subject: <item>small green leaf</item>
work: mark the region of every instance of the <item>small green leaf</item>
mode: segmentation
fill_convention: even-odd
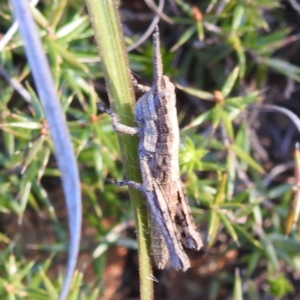
[[[238,35],[237,35],[233,33],[233,34],[230,35],[229,40],[234,50],[236,51],[239,63],[238,65],[239,69],[239,77],[242,78],[243,78],[245,73],[246,67],[246,58],[243,44]]]
[[[229,201],[232,200],[232,197],[234,193],[235,188],[236,170],[236,162],[235,155],[230,151],[228,151],[226,161],[226,168],[228,177],[227,184],[227,189],[226,187],[227,193],[227,197]]]
[[[289,293],[295,290],[292,284],[288,281],[283,274],[279,274],[278,276],[271,276],[268,280],[270,288],[270,293],[274,295],[276,297],[280,299],[281,299]]]
[[[229,148],[243,161],[245,162],[251,167],[255,170],[261,173],[265,172],[264,171],[261,165],[256,162],[252,157],[237,145],[235,144],[230,144]]]
[[[36,93],[29,84],[30,83],[26,83],[27,90],[28,90],[31,97],[31,104],[34,111],[35,116],[36,120],[40,120],[40,119],[44,118],[44,112],[41,103],[40,99],[37,97]]]
[[[46,146],[44,147],[43,147],[42,151],[40,151],[38,160],[40,161],[40,167],[37,175],[37,179],[39,182],[44,174],[46,168],[49,161],[49,156],[50,158],[51,151],[50,147]]]
[[[205,37],[204,35],[204,31],[203,24],[200,20],[199,22],[196,22],[196,27],[198,35],[199,40],[202,41],[203,41]]]
[[[58,299],[58,293],[54,285],[53,284],[52,280],[48,277],[47,276],[42,268],[40,268],[39,272],[40,272],[42,279],[48,294],[48,297],[51,297],[51,299]]]
[[[235,243],[239,246],[238,236],[237,235],[234,228],[231,223],[231,222],[222,211],[218,211],[218,215],[221,221]]]
[[[73,281],[70,290],[70,292],[68,296],[68,300],[77,300],[79,295],[80,289],[80,285],[82,284],[83,278],[83,274],[77,271],[76,270],[73,277]]]
[[[51,72],[53,76],[55,83],[55,87],[58,89],[60,83],[61,73],[62,69],[61,71],[61,57],[55,47],[55,42],[53,39],[49,38],[44,41],[47,43],[48,52],[48,56],[49,62],[51,68]]]
[[[88,73],[88,69],[84,64],[80,63],[75,55],[71,52],[57,43],[53,42],[52,45],[63,58],[66,62],[67,62],[72,66],[77,69],[79,69],[85,72],[86,73]]]
[[[28,166],[32,161],[34,159],[36,159],[38,153],[41,149],[43,145],[45,138],[45,136],[43,135],[39,137],[34,141],[34,142],[31,147],[28,153],[24,162],[24,164],[21,173],[23,173]]]
[[[50,22],[50,26],[53,28],[55,28],[61,19],[64,13],[67,8],[68,1],[66,0],[61,0],[61,1],[54,3],[54,9],[52,13],[51,20],[49,20]]]
[[[233,198],[232,202],[239,203],[243,203],[248,196],[249,192],[249,189],[247,189],[242,192],[238,194]]]
[[[229,137],[232,142],[234,137],[234,132],[230,116],[228,114],[226,111],[222,111],[221,115],[222,121],[223,124],[227,134],[228,134]]]
[[[65,42],[73,40],[74,38],[78,38],[80,33],[81,32],[90,25],[89,20],[87,16],[83,16],[75,15],[73,20],[62,27],[58,30],[57,29],[56,35],[60,44],[63,40]]]
[[[184,87],[177,83],[176,86],[178,89],[182,90],[187,93],[198,98],[202,100],[213,101],[214,103],[214,95],[211,93],[206,92],[201,90],[192,88]]]
[[[20,212],[21,216],[20,216],[22,219],[24,211],[27,205],[31,189],[32,185],[32,183],[31,181],[27,181],[23,180],[19,193],[20,195]]]
[[[221,120],[223,112],[223,106],[220,104],[218,102],[212,110],[211,108],[212,124],[213,128],[217,128]]]
[[[284,194],[285,193],[290,190],[293,189],[293,185],[291,184],[285,183],[287,184],[281,184],[272,188],[269,189],[267,193],[267,197],[271,200],[271,199],[275,199],[283,196]]]
[[[242,24],[243,19],[245,10],[245,4],[240,3],[235,6],[233,14],[232,29],[234,31],[238,30]]]
[[[200,125],[211,118],[211,110],[209,110],[205,112],[197,117],[189,124],[184,128],[181,130],[184,131],[190,129],[194,127],[196,127]]]
[[[236,134],[235,139],[235,144],[236,144],[242,149],[248,153],[249,153],[251,147],[250,146],[250,133],[248,127],[244,125],[246,124],[241,124],[241,125]]]
[[[18,265],[17,273],[13,275],[13,280],[16,281],[22,281],[30,272],[34,264],[34,261],[30,261],[32,262],[26,263],[21,269]]]
[[[227,180],[227,173],[222,173],[221,178],[221,179],[218,184],[217,194],[215,196],[213,203],[214,205],[219,206],[223,203],[225,202],[225,191]]]
[[[299,82],[300,80],[300,68],[297,66],[288,62],[279,59],[271,58],[261,58],[262,63],[264,63],[269,67],[286,76]]]
[[[239,271],[239,269],[236,269],[235,272],[234,288],[233,295],[233,300],[243,300],[242,283]]]
[[[94,142],[92,148],[93,146],[94,160],[94,165],[96,173],[98,178],[99,186],[100,189],[103,190],[103,180],[104,176],[103,171],[104,171],[103,166],[103,158],[101,150],[101,146],[98,143]]]
[[[236,48],[238,58],[239,66],[239,76],[242,80],[244,78],[246,69],[246,58],[244,49],[241,47],[237,47],[239,48]]]
[[[258,204],[258,200],[262,200],[261,197],[256,189],[252,189],[249,193],[249,201],[253,206],[252,210],[253,212],[254,219],[257,226],[259,226],[259,228],[261,228],[263,223],[263,215],[261,207]]]
[[[208,246],[209,248],[214,244],[218,231],[220,221],[218,213],[214,210],[212,210],[209,212],[209,216],[208,233]]]
[[[47,18],[42,14],[40,10],[39,10],[35,7],[32,5],[30,7],[34,18],[37,23],[38,24],[42,27],[46,29],[49,28],[49,24]]]
[[[87,300],[96,300],[100,298],[100,289],[97,287],[96,287],[90,292],[89,297],[89,299]]]
[[[261,238],[261,240],[265,253],[269,259],[272,269],[271,271],[278,271],[280,270],[280,266],[278,258],[276,252],[275,248],[268,236],[264,234]]]
[[[0,124],[0,129],[1,127],[3,128],[14,127],[28,129],[40,129],[42,128],[42,124],[39,122],[27,121],[29,122],[15,122]]]
[[[16,148],[15,140],[16,140],[13,134],[9,133],[5,131],[3,131],[2,134],[4,142],[5,147],[5,152],[11,157],[15,155],[15,146]]]
[[[226,106],[233,106],[239,108],[239,110],[241,110],[245,108],[245,106],[251,103],[255,102],[259,100],[259,91],[253,91],[243,96],[237,97],[226,98]]]
[[[262,248],[261,244],[258,240],[254,239],[252,235],[241,226],[234,223],[232,223],[232,225],[238,233],[248,240],[252,244],[256,247],[261,249]]]
[[[239,66],[235,67],[229,75],[223,86],[221,90],[221,92],[225,98],[229,95],[232,90],[233,87],[238,77],[239,71]]]
[[[193,25],[185,30],[185,31],[181,36],[177,42],[170,50],[172,52],[176,51],[176,50],[189,40],[196,31],[196,27]]]

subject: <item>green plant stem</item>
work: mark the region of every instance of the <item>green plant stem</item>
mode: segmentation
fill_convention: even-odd
[[[86,0],[87,5],[92,23],[95,32],[95,36],[102,62],[106,84],[111,106],[120,118],[121,123],[131,126],[135,126],[133,120],[133,109],[135,101],[131,80],[131,74],[122,31],[117,9],[115,5],[115,1],[109,0]],[[153,283],[151,279],[152,272],[149,251],[148,223],[145,208],[145,203],[140,193],[134,190],[129,189],[130,196],[134,212],[136,224],[139,249],[140,294],[140,299],[147,300],[152,299],[153,295]],[[137,151],[138,147],[138,138],[124,135],[118,135],[119,141],[126,178],[137,182],[141,182],[138,157]]]

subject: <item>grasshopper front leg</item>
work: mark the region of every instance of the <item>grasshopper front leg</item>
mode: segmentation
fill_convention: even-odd
[[[144,188],[142,184],[129,180],[125,180],[123,181],[114,181],[115,185],[120,186],[129,186],[144,193]]]
[[[152,88],[139,84],[138,81],[132,76],[134,75],[131,75],[131,79],[134,87],[141,91],[142,92],[146,93],[147,92]]]
[[[139,133],[139,128],[137,127],[133,127],[125,125],[121,123],[120,122],[118,117],[116,113],[106,108],[100,103],[98,103],[98,109],[110,115],[113,128],[116,132],[124,134],[135,135]]]

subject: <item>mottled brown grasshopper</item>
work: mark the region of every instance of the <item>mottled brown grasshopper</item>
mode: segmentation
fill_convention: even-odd
[[[127,134],[137,134],[140,140],[138,151],[142,176],[142,184],[127,180],[116,184],[130,186],[140,190],[146,197],[149,205],[152,224],[152,250],[158,268],[164,268],[169,258],[173,268],[187,270],[190,266],[190,262],[183,248],[182,244],[188,248],[200,249],[202,245],[202,240],[196,229],[190,210],[186,195],[185,195],[180,177],[178,157],[179,145],[179,131],[177,117],[175,88],[167,76],[163,76],[162,63],[159,44],[159,32],[157,27],[153,35],[154,63],[154,82],[151,88],[141,86],[133,80],[136,87],[146,92],[138,101],[135,110],[135,121],[139,127],[130,127],[119,123],[117,115],[113,112],[99,105],[99,109],[110,114],[115,132]]]

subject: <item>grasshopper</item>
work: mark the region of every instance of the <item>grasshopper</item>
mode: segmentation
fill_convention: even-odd
[[[154,81],[151,88],[140,85],[133,79],[133,84],[145,93],[137,102],[134,115],[137,127],[131,127],[121,124],[116,114],[99,104],[99,109],[109,114],[111,118],[113,127],[116,132],[133,135],[137,134],[139,138],[138,152],[142,177],[142,183],[138,183],[128,180],[116,183],[120,185],[127,185],[139,190],[145,195],[149,206],[152,226],[152,249],[154,258],[158,268],[163,269],[169,260],[173,268],[187,270],[190,266],[190,262],[183,248],[182,243],[185,247],[199,250],[202,246],[202,239],[196,229],[190,210],[187,198],[184,192],[180,176],[178,156],[179,148],[179,130],[177,117],[175,87],[168,77],[163,75],[163,68],[160,50],[158,26],[156,28],[153,37],[153,47]]]

